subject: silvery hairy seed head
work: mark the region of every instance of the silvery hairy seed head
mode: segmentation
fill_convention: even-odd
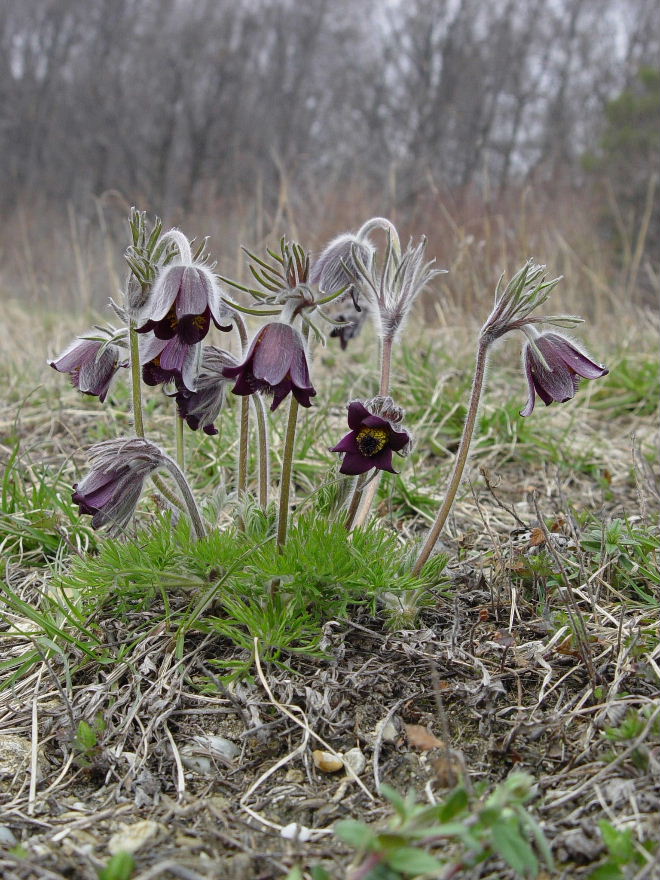
[[[91,515],[94,529],[110,524],[114,532],[121,532],[126,526],[134,513],[144,486],[145,479],[165,463],[164,453],[154,444],[142,438],[119,438],[95,444],[89,451],[90,471],[82,481],[74,486],[73,501],[78,504],[80,513]]]

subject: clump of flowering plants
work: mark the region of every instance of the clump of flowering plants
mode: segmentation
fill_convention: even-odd
[[[262,539],[278,550],[268,563],[272,574],[267,601],[278,603],[280,619],[287,585],[303,549],[286,556],[291,511],[296,507],[295,545],[302,549],[315,493],[308,499],[292,498],[299,419],[315,420],[319,396],[314,383],[314,353],[328,336],[338,338],[343,350],[370,319],[380,344],[380,371],[371,398],[347,400],[346,426],[331,437],[325,424],[317,430],[337,459],[325,485],[339,485],[342,504],[334,507],[328,533],[341,538],[349,552],[369,525],[370,511],[382,472],[397,473],[414,444],[424,444],[424,437],[414,437],[402,404],[391,395],[392,355],[417,299],[442,273],[428,257],[425,237],[402,248],[396,227],[383,217],[369,219],[357,232],[340,234],[313,260],[300,244],[284,239],[263,258],[246,250],[251,281],[243,284],[219,273],[206,255],[206,239],[195,248],[180,230],[164,230],[159,220],[150,225],[144,212],[133,211],[130,218],[131,241],[125,255],[130,272],[122,300],[111,304],[123,326],[100,329],[79,337],[49,365],[69,375],[79,391],[111,403],[110,385],[123,371],[131,373],[133,434],[97,444],[89,451],[91,470],[75,485],[72,497],[82,515],[91,515],[93,528],[109,527],[113,535],[125,535],[149,479],[176,517],[189,516],[193,539],[204,540],[222,529],[200,510],[186,473],[185,430],[236,449],[235,482],[223,488],[224,498],[234,498],[237,527],[247,537],[251,526],[245,512],[256,508],[268,526]],[[545,268],[529,261],[505,284],[498,282],[493,309],[479,332],[473,384],[463,431],[443,503],[420,548],[409,547],[406,588],[424,587],[426,568],[456,496],[468,458],[492,347],[515,330],[523,334],[522,364],[529,398],[520,416],[532,416],[537,396],[547,405],[572,399],[581,379],[597,379],[608,371],[586,354],[581,345],[560,332],[581,322],[576,316],[537,314],[561,279],[546,279]],[[146,389],[160,388],[171,401],[175,426],[172,455],[147,438],[142,399]],[[278,455],[270,446],[270,428],[280,420],[283,443]],[[238,406],[238,418],[224,419],[230,406]],[[313,541],[322,541],[317,521]],[[236,424],[236,443],[228,435]]]

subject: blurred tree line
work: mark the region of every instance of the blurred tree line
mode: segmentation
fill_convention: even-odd
[[[619,128],[612,100],[634,88],[638,71],[660,59],[660,20],[654,0],[284,0],[0,0],[0,207],[6,213],[22,200],[83,202],[91,195],[115,188],[130,200],[158,211],[187,210],[218,198],[244,196],[272,204],[280,195],[284,179],[313,199],[354,186],[375,192],[395,189],[397,205],[413,204],[423,190],[462,192],[477,184],[496,194],[522,179],[574,185],[585,179],[584,154],[590,149],[599,154],[599,170],[610,147],[597,148]],[[617,163],[625,163],[628,147],[616,148]]]

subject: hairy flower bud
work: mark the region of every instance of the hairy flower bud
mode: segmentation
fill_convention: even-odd
[[[79,507],[79,513],[91,515],[94,529],[110,524],[115,532],[123,530],[133,515],[143,489],[145,479],[165,463],[164,453],[154,444],[142,438],[120,438],[95,444],[89,451],[91,470],[81,482],[75,485],[72,499]]]

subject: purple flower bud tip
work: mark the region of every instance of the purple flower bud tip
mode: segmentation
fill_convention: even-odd
[[[392,466],[392,452],[403,454],[412,441],[408,431],[395,429],[391,421],[373,413],[361,401],[352,401],[348,407],[348,424],[351,431],[330,451],[344,453],[344,457],[339,472],[348,475],[359,475],[373,468],[396,473]]]
[[[270,408],[273,412],[290,392],[303,407],[311,407],[311,397],[315,396],[316,392],[311,383],[304,342],[299,332],[289,324],[275,322],[266,325],[260,329],[253,339],[244,361],[238,365],[225,367],[222,371],[223,376],[237,380],[231,392],[243,396],[262,391],[273,395],[273,401]]]
[[[529,397],[526,405],[520,413],[524,418],[533,412],[537,393],[546,406],[554,402],[564,402],[573,398],[579,385],[580,378],[591,379],[599,378],[607,374],[609,370],[593,361],[569,339],[557,333],[548,332],[538,336],[533,342],[541,353],[549,368],[544,365],[530,342],[525,345],[523,352],[523,363],[528,383]]]
[[[114,344],[107,345],[102,341],[82,338],[78,338],[57,358],[49,363],[51,367],[60,372],[69,374],[73,386],[83,393],[94,396],[98,396],[100,401],[104,402],[113,379],[119,368],[128,366],[128,360],[121,361],[121,350]],[[104,350],[99,354],[104,345]]]

